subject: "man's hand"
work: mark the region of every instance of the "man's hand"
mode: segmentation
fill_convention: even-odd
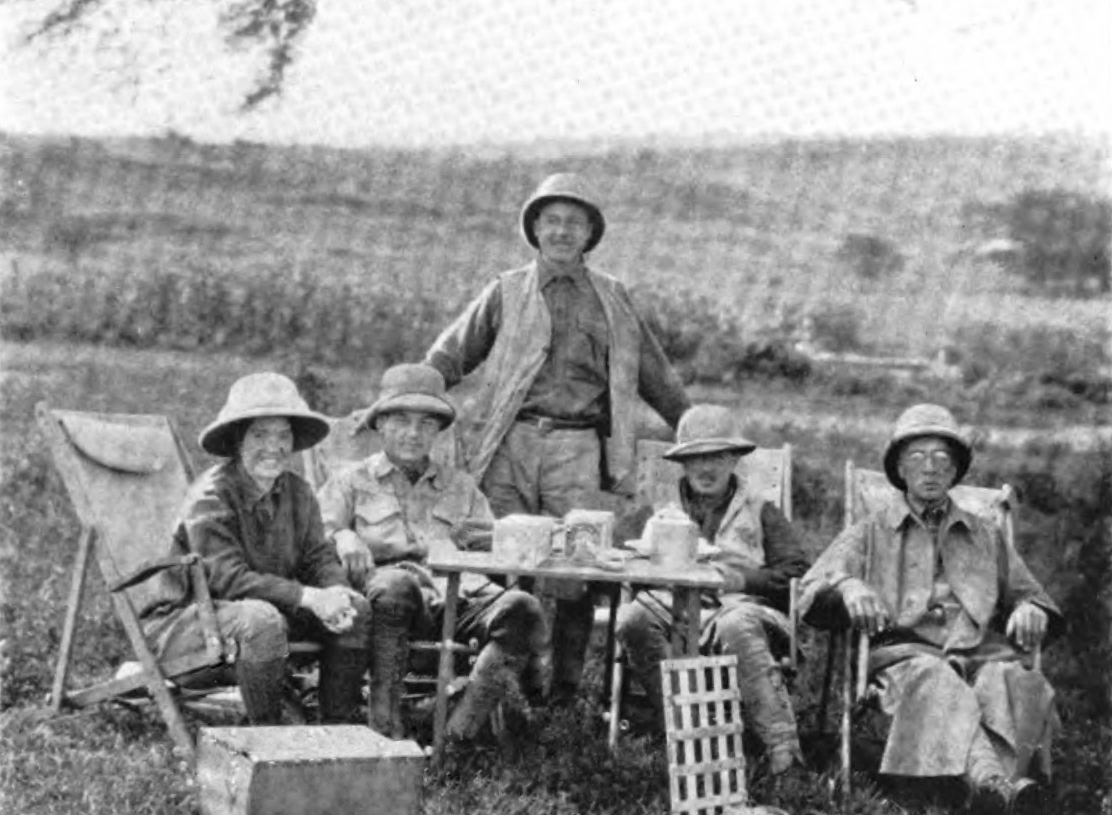
[[[465,519],[453,525],[449,531],[449,536],[457,548],[466,551],[490,551],[492,544],[493,522],[479,519]]]
[[[1046,634],[1048,619],[1048,615],[1042,609],[1030,602],[1022,602],[1014,609],[1007,622],[1006,633],[1009,638],[1013,638],[1020,647],[1025,650],[1030,650],[1041,643]]]
[[[889,616],[885,605],[875,590],[861,580],[851,577],[839,584],[838,588],[844,603],[852,625],[856,629],[866,631],[870,637],[884,630],[889,625]]]
[[[343,530],[334,536],[338,555],[347,572],[350,583],[354,586],[363,586],[373,568],[373,563],[368,545],[352,530]]]
[[[357,612],[354,602],[362,596],[348,586],[333,586],[321,588],[306,586],[303,590],[301,605],[315,615],[328,630],[336,634],[343,633],[351,629]]]

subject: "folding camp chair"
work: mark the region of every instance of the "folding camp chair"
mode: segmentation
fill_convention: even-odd
[[[838,782],[843,796],[848,797],[850,791],[851,753],[851,732],[854,719],[875,700],[875,689],[868,685],[869,636],[862,631],[852,638],[849,631],[832,632],[829,645],[820,701],[818,722],[821,736],[825,726],[837,652],[842,656],[841,714]],[[894,502],[901,494],[890,484],[884,472],[857,468],[852,460],[847,460],[845,467],[845,529]],[[997,526],[1001,531],[1008,546],[1014,549],[1014,491],[1006,484],[998,489],[959,485],[950,490],[951,497],[959,506]],[[1041,657],[1036,649],[1034,657],[1037,668]]]
[[[792,477],[792,452],[790,443],[778,448],[760,448],[740,459],[736,472],[750,492],[777,506],[790,521],[792,517],[791,483]],[[636,505],[658,508],[676,500],[678,483],[683,473],[682,465],[664,458],[663,453],[673,445],[669,442],[643,439],[636,443]],[[615,749],[622,723],[620,715],[622,695],[626,685],[625,660],[610,629],[607,646],[612,650],[609,669],[610,707],[607,717],[609,724],[609,743]],[[791,677],[797,670],[797,626],[795,615],[797,583],[792,581],[789,616],[790,624],[790,638],[789,653],[782,662],[781,668]],[[628,600],[632,593],[623,588],[624,599]]]
[[[123,700],[144,689],[155,702],[176,746],[192,758],[196,755],[178,705],[185,693],[169,681],[204,669],[218,670],[227,664],[229,653],[221,636],[199,556],[165,557],[172,530],[194,471],[175,425],[163,415],[98,414],[50,409],[44,402],[36,406],[37,419],[82,527],[51,696],[51,707],[56,713],[65,705],[84,707],[108,700]],[[90,555],[94,553],[99,570],[138,662],[138,669],[76,691],[66,688]],[[159,661],[144,638],[136,610],[144,607],[153,587],[146,580],[166,568],[188,568],[193,601],[199,605],[204,644],[198,651],[167,661]],[[310,656],[320,650],[314,643],[291,643],[291,652]]]
[[[319,491],[332,472],[345,465],[358,462],[381,450],[381,437],[370,429],[356,430],[354,414],[332,420],[332,431],[323,442],[303,452],[302,463],[306,479],[314,489]],[[454,424],[438,435],[430,454],[432,459],[443,466],[456,467],[462,458],[459,436]],[[435,694],[437,685],[436,666],[432,665],[428,673],[421,671],[410,671],[405,680],[407,689],[403,701],[410,704]],[[419,658],[440,650],[440,642],[418,640],[410,643],[410,651]],[[466,646],[453,643],[450,647],[463,659],[473,661],[477,654],[477,645]]]

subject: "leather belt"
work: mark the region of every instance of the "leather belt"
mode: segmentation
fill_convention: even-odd
[[[515,418],[516,422],[530,425],[538,429],[540,433],[545,434],[560,430],[595,430],[600,424],[599,419],[572,419],[558,418],[528,414],[520,414]]]

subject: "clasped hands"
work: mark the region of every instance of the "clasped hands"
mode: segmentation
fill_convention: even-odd
[[[842,582],[838,588],[853,628],[867,632],[871,637],[889,628],[892,623],[886,606],[874,589],[860,580],[851,578]],[[1013,611],[1008,620],[1005,632],[1007,637],[1013,640],[1022,650],[1031,650],[1041,643],[1046,633],[1048,620],[1046,612],[1031,602],[1021,602]]]
[[[301,605],[315,615],[328,630],[335,634],[341,634],[351,629],[357,614],[356,602],[362,600],[362,596],[353,589],[347,586],[336,585],[323,588],[304,586]]]

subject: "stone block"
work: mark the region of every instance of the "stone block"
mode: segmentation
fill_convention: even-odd
[[[393,741],[361,725],[337,725],[331,726],[247,727],[201,728],[198,744],[197,774],[201,811],[207,815],[416,815],[420,808],[424,753],[414,741]]]

